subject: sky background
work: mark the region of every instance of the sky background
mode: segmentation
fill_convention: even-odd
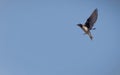
[[[0,75],[120,75],[120,39],[119,41],[120,35],[119,31],[120,25],[120,1],[118,0],[99,0],[101,1],[93,0],[38,0],[0,0]],[[98,19],[94,26],[97,30],[91,31],[94,38],[95,39],[91,40],[90,39],[87,35],[83,35],[84,32],[75,24],[81,23],[85,23],[86,20],[91,14],[96,7],[98,10]]]

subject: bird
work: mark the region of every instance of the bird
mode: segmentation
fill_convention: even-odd
[[[85,33],[86,34],[90,37],[91,41],[93,38],[93,37],[90,31],[91,30],[95,30],[97,28],[93,28],[94,24],[96,21],[98,17],[98,9],[96,8],[89,17],[86,21],[85,24],[77,24],[77,26],[79,26]]]

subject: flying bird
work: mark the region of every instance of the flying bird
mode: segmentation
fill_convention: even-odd
[[[85,23],[86,24],[77,24],[85,33],[86,34],[90,37],[91,41],[93,38],[93,37],[90,31],[91,30],[95,30],[95,28],[93,28],[94,24],[96,21],[98,17],[98,12],[97,7],[92,13]]]

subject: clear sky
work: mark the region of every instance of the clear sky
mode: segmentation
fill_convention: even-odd
[[[120,35],[119,31],[120,25],[120,1],[118,0],[82,0],[0,0],[0,75],[120,75],[120,39],[119,41]],[[86,19],[88,18],[95,8],[98,8],[98,19],[94,26],[97,29],[91,32],[95,39],[91,40],[87,35],[83,35],[84,32],[75,24],[81,23],[85,23]]]

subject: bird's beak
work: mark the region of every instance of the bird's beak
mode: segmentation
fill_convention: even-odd
[[[80,24],[77,24],[77,26],[80,26]]]

